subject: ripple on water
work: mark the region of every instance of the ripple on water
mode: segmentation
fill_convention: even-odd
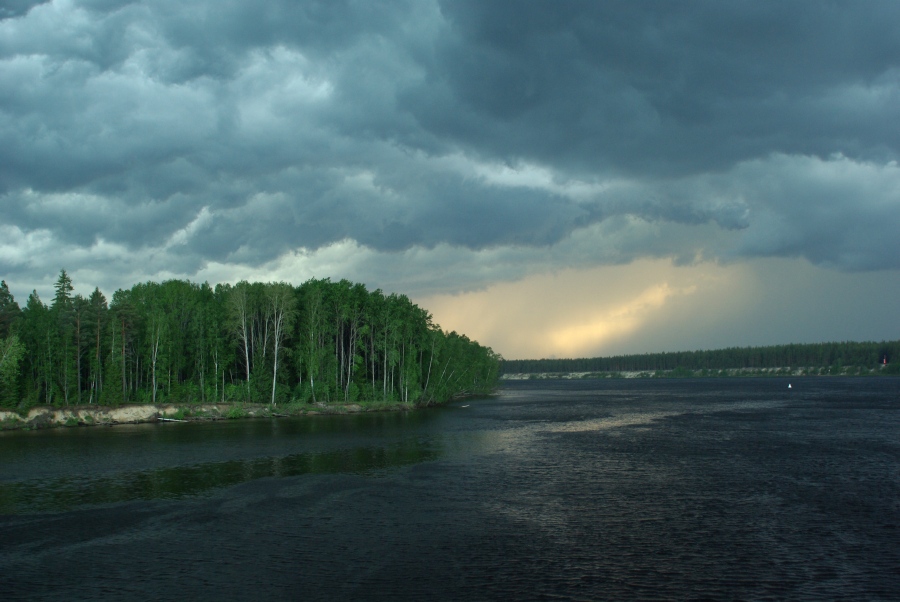
[[[219,449],[228,460],[156,466],[152,470],[182,470],[178,477],[156,478],[156,488],[199,486],[203,492],[174,498],[138,496],[131,501],[1,516],[0,574],[16,576],[0,585],[15,597],[62,599],[462,599],[898,599],[900,590],[900,416],[897,411],[898,380],[865,380],[849,395],[843,381],[800,388],[788,399],[779,382],[756,379],[715,383],[542,383],[505,392],[498,401],[472,403],[465,413],[449,407],[402,424],[374,423],[353,432],[337,421],[325,433],[287,428],[259,439],[260,457],[252,436],[244,448],[222,436]],[[204,472],[243,475],[202,490]]]

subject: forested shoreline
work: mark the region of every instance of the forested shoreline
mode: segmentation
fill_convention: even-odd
[[[389,294],[344,280],[312,279],[298,286],[285,283],[198,284],[182,280],[143,283],[115,291],[110,302],[98,288],[87,297],[74,293],[72,279],[62,270],[54,287],[54,299],[46,305],[34,291],[21,309],[4,282],[0,283],[0,407],[22,411],[36,405],[59,406],[102,404],[247,402],[252,403],[350,403],[361,400],[427,405],[466,395],[492,392],[499,375],[500,357],[490,349],[455,332],[446,333],[433,323],[430,313],[412,303],[405,295]]]
[[[724,371],[797,368],[816,369],[820,374],[845,373],[852,368],[878,374],[900,374],[900,364],[891,361],[900,356],[900,341],[877,342],[835,342],[811,344],[794,344],[752,347],[736,347],[714,350],[652,353],[591,358],[555,359],[502,360],[501,374],[569,373],[671,372],[699,376],[714,376]]]

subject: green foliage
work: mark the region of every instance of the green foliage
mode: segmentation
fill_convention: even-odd
[[[760,347],[732,348],[702,351],[671,352],[592,358],[524,360],[503,360],[502,373],[514,373],[633,372],[657,372],[683,370],[697,373],[702,370],[717,371],[724,377],[726,370],[757,370],[765,368],[783,369],[785,374],[801,369],[812,369],[812,374],[844,374],[848,366],[859,366],[871,371],[888,360],[887,369],[893,365],[893,358],[900,358],[900,341],[885,342],[837,342],[814,344],[795,344]],[[880,368],[880,374],[887,374],[884,368]]]
[[[308,382],[303,382],[301,381],[295,385],[292,395],[292,403],[308,403],[312,401],[312,393],[311,388]]]
[[[888,375],[896,375],[900,374],[900,361],[883,366],[883,367],[880,371],[881,374]]]
[[[21,310],[11,294],[5,281],[0,281],[0,339],[6,338],[16,331],[18,323],[21,318]]]
[[[235,402],[244,399],[246,395],[246,390],[242,385],[229,383],[224,386],[224,402]]]
[[[24,348],[1,399],[15,406],[21,398],[32,404],[98,403],[111,406],[127,403],[163,402],[185,404],[241,401],[273,404],[329,402],[440,403],[457,396],[489,392],[497,383],[500,357],[461,334],[444,332],[431,322],[431,316],[402,295],[387,295],[347,281],[311,280],[297,287],[284,283],[247,283],[212,286],[177,280],[143,283],[115,291],[109,304],[98,288],[87,298],[74,294],[72,280],[63,269],[54,287],[55,295],[49,308],[33,292],[21,313],[3,282],[0,288],[0,330],[17,335]]]
[[[668,374],[669,377],[674,378],[686,378],[693,377],[694,375],[693,371],[687,368],[680,366],[678,366]]]
[[[229,419],[237,419],[247,417],[248,413],[242,405],[234,405],[229,409],[225,415]]]
[[[14,334],[0,340],[0,407],[11,408],[16,407],[18,400],[17,378],[19,373],[19,365],[25,354],[25,346],[19,340]]]

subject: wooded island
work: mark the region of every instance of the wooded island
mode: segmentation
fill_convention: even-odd
[[[33,292],[21,310],[3,281],[0,285],[0,407],[22,411],[36,405],[61,406],[91,404],[248,402],[253,403],[350,403],[362,400],[394,401],[422,405],[445,402],[453,397],[491,392],[498,381],[500,356],[463,335],[440,330],[428,312],[401,295],[368,290],[361,284],[312,279],[298,286],[285,283],[198,284],[182,280],[143,283],[114,293],[110,303],[98,288],[88,298],[73,294],[72,280],[63,269],[54,287],[56,295],[48,306]]]

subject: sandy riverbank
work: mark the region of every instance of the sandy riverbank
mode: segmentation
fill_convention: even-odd
[[[76,406],[62,408],[48,407],[33,407],[24,415],[12,411],[0,410],[0,429],[4,430],[105,425],[128,424],[168,421],[201,421],[257,417],[283,417],[292,415],[344,414],[372,411],[412,410],[414,405],[401,403],[365,404],[309,404],[272,407],[266,404],[247,404],[219,403],[196,405],[157,404],[134,404],[115,407],[93,406]]]

